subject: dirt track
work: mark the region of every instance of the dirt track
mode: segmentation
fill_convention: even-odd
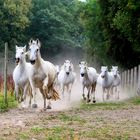
[[[122,139],[127,140],[127,139],[132,140],[136,139],[139,140],[140,138],[140,105],[135,105],[131,103],[109,103],[105,104],[99,103],[95,105],[89,105],[83,104],[75,108],[71,108],[67,110],[59,111],[50,111],[42,112],[38,109],[13,109],[8,112],[1,114],[0,119],[0,139],[11,140],[17,139],[22,140],[22,139],[33,140],[58,140],[60,139],[65,140],[69,140],[73,139],[78,140],[78,139],[83,140],[100,139],[105,140],[111,139],[118,140]]]

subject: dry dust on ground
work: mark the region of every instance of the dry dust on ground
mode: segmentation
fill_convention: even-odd
[[[110,106],[106,107],[102,106],[98,106],[98,102],[102,102],[102,92],[100,88],[101,87],[97,87],[96,100],[97,98],[97,105],[94,109],[94,104],[90,104],[89,107],[86,103],[82,103],[87,107],[81,107],[81,102],[82,96],[81,86],[78,80],[77,80],[72,90],[71,101],[72,102],[68,102],[67,95],[65,100],[53,101],[52,104],[52,110],[41,111],[42,106],[43,108],[42,97],[39,93],[37,97],[38,103],[38,109],[24,108],[26,109],[20,108],[12,109],[5,113],[0,114],[0,140],[15,140],[13,139],[21,140],[25,139],[30,140],[83,140],[100,139],[105,140],[112,139],[116,140],[121,139],[136,139],[140,139],[140,105],[128,105],[130,104],[120,106],[116,106],[112,108]],[[121,93],[120,100],[124,100],[124,99],[128,98],[127,94]],[[111,102],[114,101],[112,98]]]

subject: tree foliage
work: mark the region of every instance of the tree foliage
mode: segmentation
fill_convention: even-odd
[[[100,57],[103,59],[100,59],[102,64],[105,64],[104,60],[114,60],[120,64],[124,65],[126,67],[131,67],[139,64],[140,56],[139,58],[140,50],[140,33],[139,35],[140,29],[140,14],[139,16],[140,8],[140,1],[132,0],[89,0],[85,5],[83,14],[82,19],[87,22],[84,24],[86,31],[84,32],[88,35],[89,43],[89,48],[95,53],[93,54],[98,54],[99,59]]]
[[[4,42],[8,42],[10,46],[11,45],[15,43],[17,43],[17,41],[22,39],[23,37],[23,33],[26,27],[29,26],[30,20],[29,22],[28,14],[31,7],[31,0],[21,0],[23,1],[15,0],[1,0],[0,3],[0,36],[1,48],[5,47],[3,46]]]
[[[0,29],[0,42],[4,42],[8,42],[12,49],[16,42],[20,44],[23,43],[25,44],[31,38],[39,38],[43,44],[44,48],[48,48],[57,52],[59,48],[67,46],[72,47],[81,47],[82,41],[81,36],[82,28],[79,23],[78,14],[77,12],[79,7],[75,5],[77,4],[75,0],[21,0],[23,1],[16,0],[1,0],[0,3],[0,18],[2,22],[0,24],[1,28]],[[3,47],[2,43],[1,44],[2,48]]]

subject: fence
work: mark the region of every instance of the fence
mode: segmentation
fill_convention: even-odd
[[[140,65],[138,66],[133,68],[125,71],[121,73],[121,82],[122,80],[121,84],[123,89],[128,92],[132,94],[132,95],[136,95],[137,93],[138,86],[140,85]]]

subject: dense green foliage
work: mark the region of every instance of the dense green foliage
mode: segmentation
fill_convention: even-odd
[[[14,47],[15,43],[19,43],[19,44],[28,42],[30,38],[39,38],[44,46],[47,48],[51,48],[53,51],[57,51],[59,48],[67,46],[72,47],[81,46],[81,33],[82,29],[78,21],[78,8],[76,5],[76,1],[72,0],[21,0],[23,1],[15,0],[3,0],[0,2],[1,12],[0,10],[1,25],[0,32],[1,36],[0,37],[1,47],[3,47],[3,43],[7,41],[9,44],[11,49]]]
[[[126,67],[132,67],[138,64],[140,60],[139,53],[140,55],[140,46],[139,48],[140,40],[140,14],[139,16],[140,8],[140,1],[136,0],[88,0],[85,2],[81,2],[78,0],[21,0],[23,1],[15,0],[1,0],[0,3],[0,48],[1,51],[4,47],[4,42],[8,42],[11,50],[14,48],[15,44],[27,44],[30,38],[39,38],[41,41],[45,49],[55,54],[60,52],[62,48],[67,47],[81,47],[86,46],[87,54],[88,61],[94,63],[97,61],[101,65],[112,65],[118,64],[122,65]]]
[[[134,0],[87,0],[87,2],[83,4],[84,9],[81,15],[82,20],[83,24],[85,27],[85,32],[87,36],[87,41],[88,49],[91,55],[100,60],[101,64],[106,64],[106,63],[108,59],[111,63],[113,59],[114,60],[120,64],[124,65],[126,67],[131,67],[136,65],[139,64],[140,58],[139,56],[140,52],[140,33],[139,35],[140,29],[140,14],[139,16],[140,8],[140,1]]]
[[[4,47],[4,42],[8,42],[10,46],[11,45],[14,44],[23,39],[24,35],[23,36],[24,31],[29,24],[30,22],[28,17],[29,11],[31,7],[31,0],[21,0],[23,1],[15,0],[1,0],[0,3],[0,35],[0,39],[1,49],[5,48]]]

